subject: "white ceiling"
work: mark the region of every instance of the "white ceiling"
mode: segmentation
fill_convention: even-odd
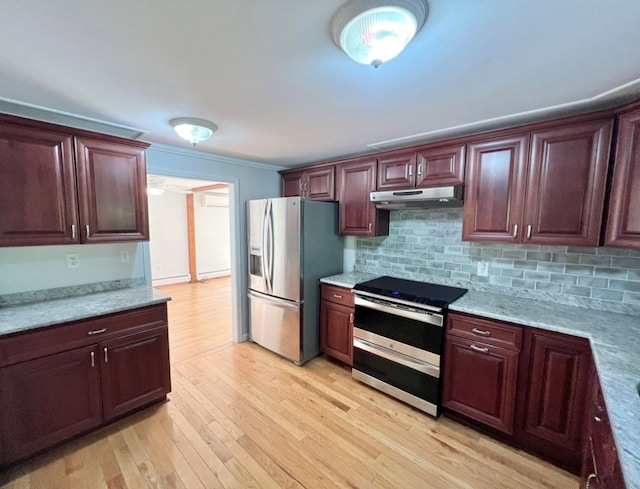
[[[146,130],[143,140],[177,146],[189,146],[172,132],[168,119],[189,116],[211,119],[220,128],[213,138],[197,147],[203,151],[277,165],[289,166],[441,138],[445,136],[582,109],[585,103],[606,105],[621,97],[640,96],[640,0],[429,0],[429,13],[425,26],[403,54],[377,69],[354,63],[332,43],[329,31],[331,17],[344,0],[90,0],[1,0],[0,5],[0,97]]]

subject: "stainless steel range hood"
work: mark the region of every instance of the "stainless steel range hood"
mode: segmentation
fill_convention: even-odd
[[[432,187],[428,188],[391,191],[379,191],[370,193],[370,199],[378,209],[414,209],[427,208],[450,207],[462,207],[463,185],[454,185],[452,186]]]

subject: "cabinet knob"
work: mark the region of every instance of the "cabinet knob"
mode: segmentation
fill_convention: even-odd
[[[71,228],[72,240],[75,241],[77,240],[77,232],[76,225],[72,223]]]
[[[88,223],[85,227],[86,231],[86,236],[89,237],[90,235],[90,227]]]
[[[408,175],[409,177],[413,176],[413,167],[414,166],[410,165],[408,167]]]
[[[368,226],[368,231],[371,232],[372,232],[372,223],[369,223]]]
[[[599,423],[603,422],[602,421],[602,418],[601,418],[598,416],[594,416],[594,421],[595,421]]]
[[[424,164],[420,163],[417,168],[417,175],[420,176],[422,175],[422,169],[423,165]]]
[[[94,368],[95,366],[95,352],[92,351],[90,354],[91,362],[91,367]]]
[[[530,224],[528,225],[527,226],[527,239],[530,240],[532,235],[532,225]]]
[[[349,315],[349,320],[352,325],[354,322],[354,314],[352,311]]]
[[[513,238],[517,238],[518,232],[518,224],[514,224],[513,231]]]
[[[108,363],[108,349],[105,347],[103,351],[104,351],[104,359],[105,363]]]

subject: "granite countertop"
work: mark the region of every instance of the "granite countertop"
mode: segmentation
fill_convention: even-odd
[[[360,272],[346,272],[348,273],[339,274],[327,277],[320,279],[320,282],[332,285],[349,288],[350,289],[354,287],[357,283],[370,280],[378,277],[379,275],[375,274]]]
[[[627,489],[640,489],[640,396],[637,389],[640,378],[640,317],[569,306],[553,303],[469,290],[465,295],[449,306],[450,310],[587,338],[590,340],[594,360],[600,381]],[[358,282],[369,280],[379,276],[367,273],[351,272],[323,278],[321,282],[351,288]]]
[[[52,300],[5,307],[0,307],[0,336],[12,333],[78,320],[89,318],[170,301],[170,297],[148,286],[141,286]]]

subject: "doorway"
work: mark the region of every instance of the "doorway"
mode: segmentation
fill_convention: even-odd
[[[232,338],[231,267],[230,245],[231,241],[229,194],[229,183],[151,174],[147,176],[150,231],[151,239],[149,243],[150,269],[152,285],[173,298],[168,307],[172,365],[230,342]]]

